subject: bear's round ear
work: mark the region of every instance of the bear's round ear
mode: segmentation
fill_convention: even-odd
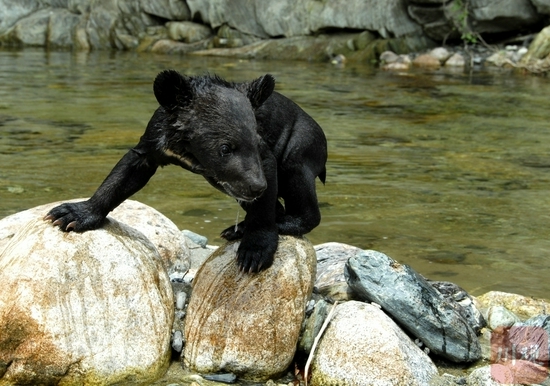
[[[153,88],[155,96],[160,105],[166,109],[171,110],[178,106],[183,106],[189,103],[192,98],[192,93],[190,85],[187,78],[181,75],[176,70],[165,70],[158,74],[154,82]]]
[[[273,76],[269,74],[265,75],[252,81],[248,85],[247,96],[250,101],[253,108],[256,109],[260,107],[269,97],[273,93],[275,85],[275,80]]]

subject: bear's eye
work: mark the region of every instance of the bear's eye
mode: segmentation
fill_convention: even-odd
[[[224,144],[220,146],[219,151],[221,156],[227,156],[231,154],[232,152],[232,151],[231,147],[227,144]]]

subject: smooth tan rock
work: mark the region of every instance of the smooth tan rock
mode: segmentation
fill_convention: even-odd
[[[65,233],[41,219],[34,219],[16,232],[0,254],[0,384],[94,384],[98,385],[147,383],[161,376],[167,368],[170,358],[170,336],[174,312],[171,286],[156,249],[141,233],[114,220],[109,220],[102,229],[83,233]]]
[[[315,275],[316,259],[313,247],[307,240],[288,236],[281,236],[273,265],[268,269],[257,274],[247,274],[239,271],[236,262],[236,253],[239,243],[229,243],[216,250],[203,265],[195,277],[193,291],[187,311],[185,337],[184,366],[201,373],[231,372],[244,379],[263,380],[281,375],[292,362],[304,315],[305,306],[311,295]]]
[[[415,58],[412,62],[414,66],[426,68],[439,68],[441,65],[440,60],[435,57],[429,54],[422,54]]]
[[[445,61],[445,67],[464,67],[466,63],[465,59],[462,55],[458,53],[454,53],[449,59]]]
[[[537,299],[516,294],[497,291],[491,291],[476,298],[479,303],[479,308],[488,308],[492,306],[502,306],[519,316],[526,319],[538,315],[550,313],[550,302],[544,299]]]
[[[532,42],[529,47],[528,51],[523,57],[521,62],[525,64],[538,59],[542,59],[547,58],[550,54],[550,25],[542,30],[540,32]]]
[[[331,321],[320,342],[312,363],[312,376],[310,384],[314,386],[322,386],[335,385],[343,386],[352,385],[429,385],[432,377],[437,374],[437,369],[428,356],[376,305],[354,301],[350,301],[338,305]]]
[[[172,39],[178,41],[182,41],[186,43],[194,43],[202,40],[212,36],[212,32],[209,27],[201,24],[185,21],[183,22],[171,22],[165,23],[168,31],[168,36]]]
[[[186,271],[189,267],[189,250],[186,244],[185,238],[174,223],[165,216],[151,207],[134,200],[126,200],[113,211],[109,216],[136,229],[148,238],[157,249],[166,270],[171,271],[175,270]],[[65,202],[76,202],[86,200],[84,198],[55,202],[35,207],[6,217],[0,220],[0,252],[18,230],[22,228],[30,221],[43,218],[52,208]]]

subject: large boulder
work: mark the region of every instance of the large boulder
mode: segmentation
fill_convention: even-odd
[[[380,252],[368,250],[359,253],[349,259],[345,269],[345,273],[348,283],[361,300],[374,302],[380,305],[384,311],[388,313],[414,336],[419,339],[435,354],[455,362],[472,362],[481,358],[481,348],[476,333],[466,318],[458,310],[459,305],[455,303],[453,299],[445,297],[421,276],[410,267],[399,263]]]
[[[355,301],[350,301],[337,306],[333,317],[319,344],[312,363],[312,371],[311,386],[342,385],[403,385],[420,386],[429,385],[431,380],[437,373],[437,369],[428,356],[377,306]]]
[[[188,247],[184,236],[172,221],[153,208],[137,201],[131,200],[126,200],[108,215],[110,217],[135,229],[141,233],[151,241],[159,253],[164,269],[171,275],[175,272],[185,273],[188,269],[190,264],[190,256]],[[41,219],[54,207],[64,202],[76,202],[85,200],[84,198],[76,199],[51,203],[35,207],[0,219],[0,252],[15,234],[29,222],[36,219]]]
[[[0,35],[4,34],[8,30],[19,20],[31,14],[40,8],[41,4],[38,0],[0,0],[0,9],[2,9],[2,14],[0,17]]]
[[[432,0],[410,0],[408,10],[411,18],[421,25],[426,34],[437,41],[462,38],[467,40],[469,35],[473,39],[473,33],[496,33],[520,31],[536,25],[541,20],[541,16],[534,7],[530,0],[472,0],[468,2],[457,0],[446,1]]]
[[[41,219],[33,219],[13,235],[0,253],[0,384],[140,384],[153,381],[165,372],[170,360],[170,338],[174,311],[171,285],[156,248],[138,231],[111,219],[100,229],[83,233],[65,233]]]
[[[281,235],[273,265],[268,269],[257,274],[249,274],[240,272],[236,263],[236,252],[240,242],[226,244],[214,252],[201,267],[193,282],[193,290],[187,312],[185,334],[184,365],[192,370],[202,373],[231,372],[244,379],[263,380],[281,375],[292,362],[304,317],[305,306],[312,292],[316,262],[314,249],[308,240]]]

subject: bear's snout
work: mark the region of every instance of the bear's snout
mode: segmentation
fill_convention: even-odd
[[[267,183],[264,178],[264,180],[262,181],[257,181],[256,183],[249,185],[248,192],[249,190],[249,196],[252,197],[256,198],[260,197],[267,188]]]

